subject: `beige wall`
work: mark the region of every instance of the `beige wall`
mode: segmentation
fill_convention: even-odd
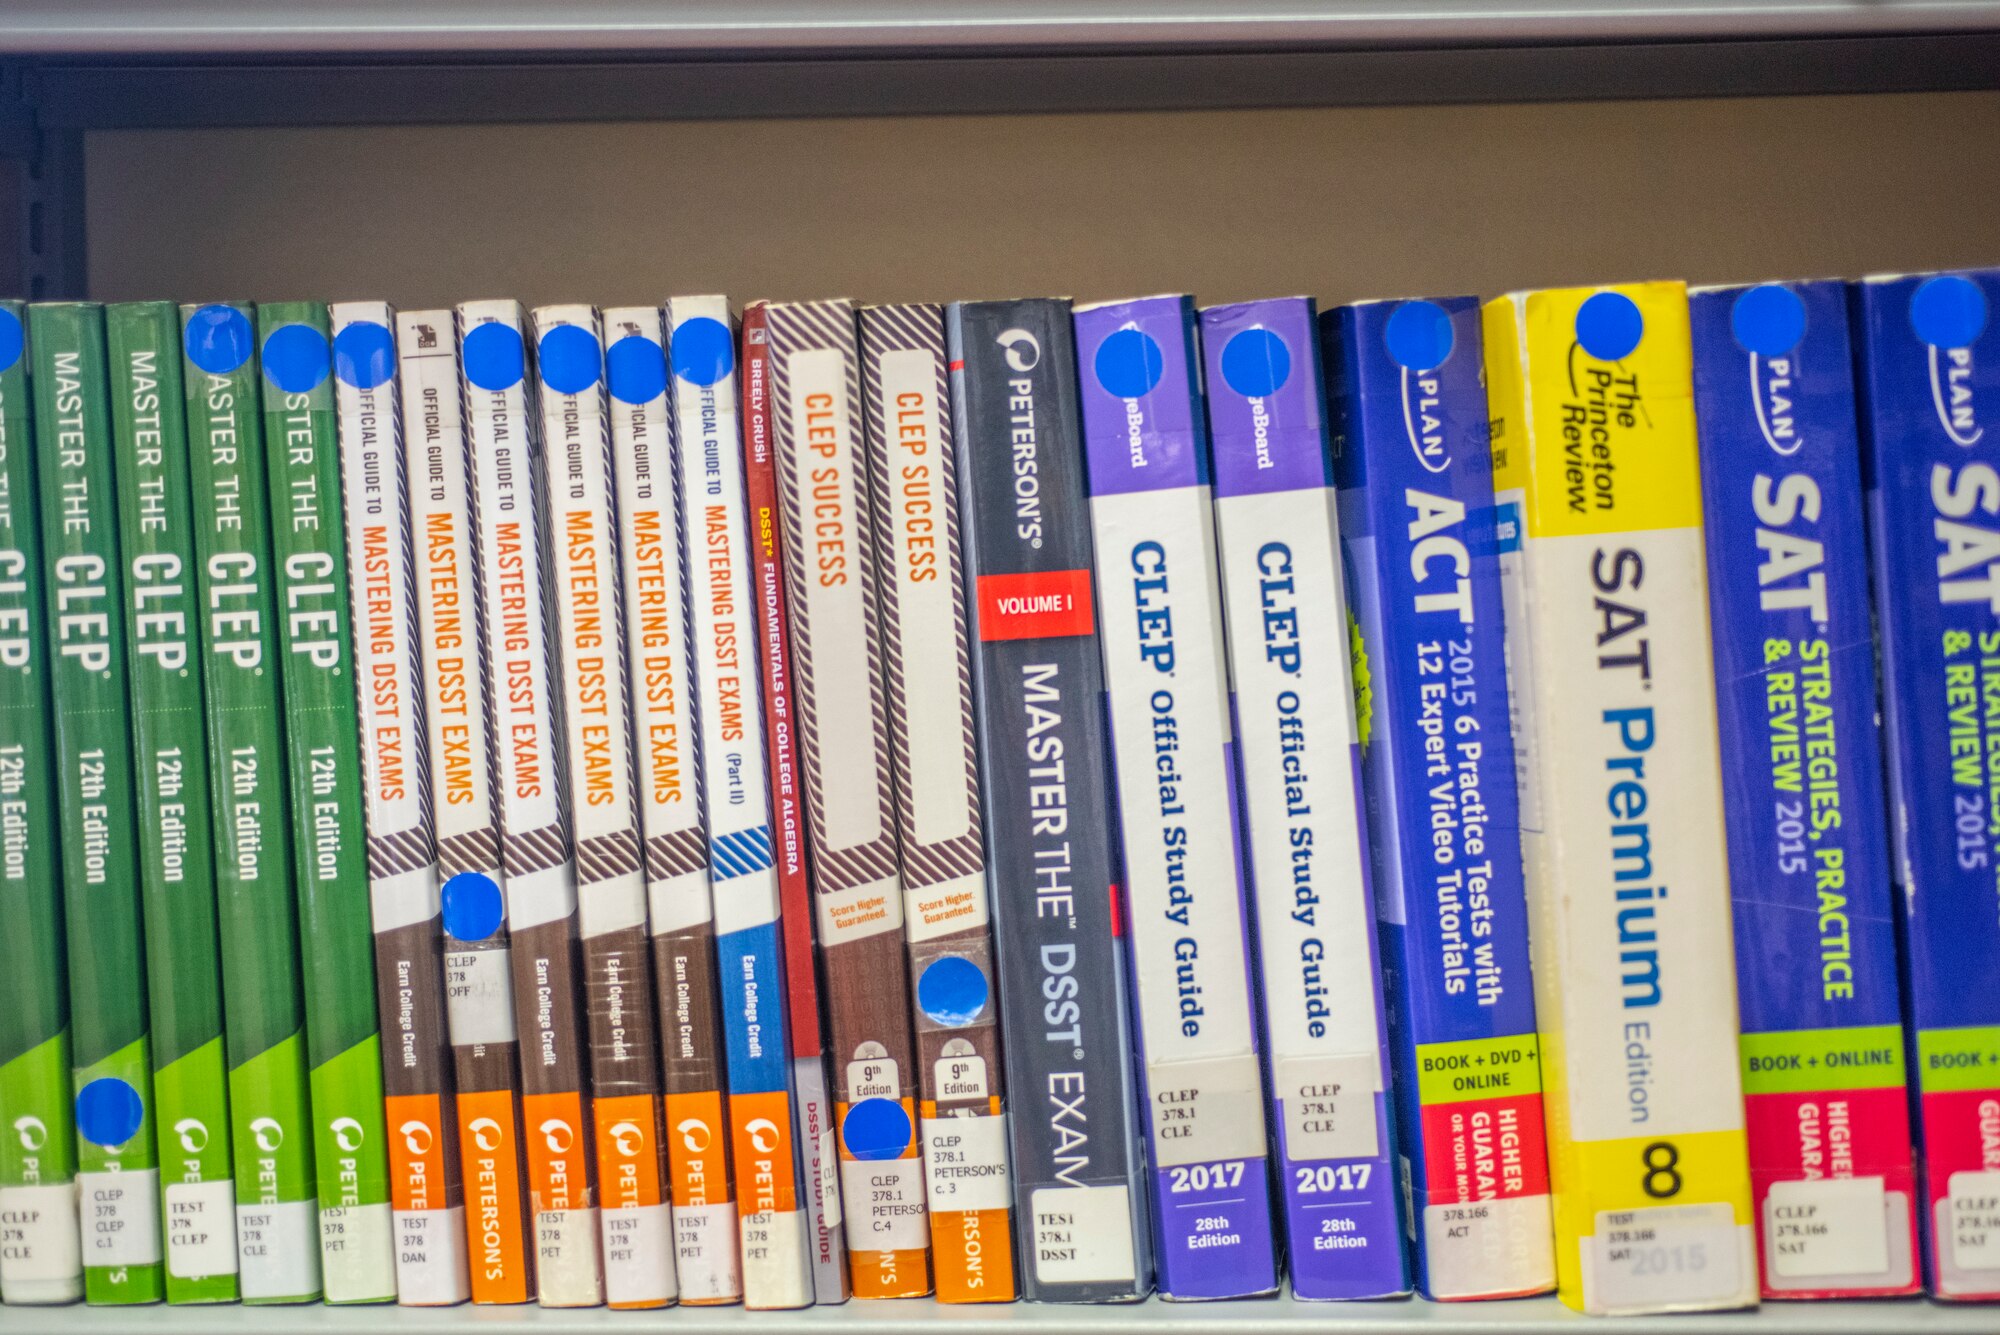
[[[1306,291],[1328,300],[1663,276],[1713,281],[2000,263],[2000,93],[1940,95],[1247,112],[344,129],[92,133],[87,148],[91,291],[99,298],[385,297],[409,308],[480,296],[629,303],[694,290],[779,298],[938,299],[1065,292],[1084,299],[1186,289],[1209,301]]]

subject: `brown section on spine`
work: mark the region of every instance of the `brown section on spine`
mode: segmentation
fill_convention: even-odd
[[[938,1113],[945,1116],[957,1109],[971,1108],[983,1112],[989,1108],[989,1097],[1000,1097],[1002,1086],[1001,1049],[996,1007],[989,992],[988,1004],[970,1024],[959,1026],[940,1025],[918,1009],[915,1014],[916,1039],[921,1063],[918,1077],[925,1101],[934,1103]],[[920,978],[925,968],[936,959],[954,956],[970,961],[989,979],[993,977],[992,943],[987,929],[982,926],[909,946],[911,974]],[[988,1097],[948,1098],[936,1079],[937,1064],[944,1056],[945,1046],[954,1040],[964,1040],[986,1064]]]
[[[521,1065],[523,1089],[530,1095],[570,1092],[585,1089],[580,1058],[580,1035],[567,1031],[573,1020],[579,965],[573,918],[564,918],[515,931],[513,939],[513,979],[517,1020],[521,1033]]]
[[[660,1091],[655,1025],[650,993],[651,963],[644,927],[635,926],[587,938],[581,943],[585,974],[585,1001],[593,1097],[657,1095]]]
[[[712,928],[704,924],[654,937],[653,948],[666,1093],[673,1094],[703,1093],[725,1088]]]

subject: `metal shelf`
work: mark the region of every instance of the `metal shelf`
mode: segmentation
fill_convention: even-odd
[[[113,55],[436,52],[815,52],[1270,47],[1434,46],[1486,42],[1584,42],[1943,32],[2000,27],[2000,5],[1984,0],[1468,0],[1255,0],[1241,5],[1196,0],[755,0],[322,0],[10,0],[0,8],[0,52]]]
[[[1139,1305],[1078,1307],[1025,1304],[941,1306],[930,1301],[864,1302],[792,1312],[746,1312],[739,1308],[682,1308],[666,1314],[546,1310],[533,1307],[435,1309],[294,1307],[4,1309],[0,1325],[12,1335],[104,1335],[160,1331],[226,1335],[395,1335],[514,1329],[541,1335],[595,1335],[668,1326],[684,1335],[906,1335],[915,1327],[959,1335],[1098,1335],[1140,1326],[1169,1327],[1178,1335],[1295,1335],[1332,1330],[1385,1335],[1539,1335],[1543,1332],[1588,1332],[1595,1335],[1990,1335],[1997,1323],[1993,1307],[1907,1302],[1772,1304],[1753,1312],[1622,1319],[1580,1317],[1548,1299],[1443,1305],[1424,1301],[1314,1305],[1286,1300],[1168,1305],[1155,1299]]]

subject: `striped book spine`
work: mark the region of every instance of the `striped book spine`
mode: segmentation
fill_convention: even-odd
[[[517,302],[470,302],[457,308],[463,399],[471,451],[474,512],[494,735],[516,1014],[530,1020],[529,1040],[522,1052],[523,1114],[539,1301],[546,1307],[596,1306],[603,1298],[587,1090],[587,1047],[579,995],[578,906],[564,787],[561,710],[550,631],[545,489],[523,312]]]
[[[556,626],[584,977],[606,1299],[613,1308],[665,1307],[677,1296],[670,1208],[663,1190],[658,1043],[627,690],[609,432],[605,408],[603,346],[597,311],[590,306],[554,306],[534,311]]]
[[[0,1301],[13,1306],[73,1302],[83,1295],[73,1116],[70,1089],[71,1049],[64,958],[56,785],[49,715],[49,643],[44,613],[47,576],[42,554],[23,304],[0,300],[0,831],[6,839],[0,860],[0,917],[9,927],[0,937],[0,1114],[15,1133],[0,1136],[0,1218],[7,1220],[0,1255]]]
[[[890,740],[918,1060],[921,1128],[939,1299],[948,1302],[1010,1301],[1016,1296],[1007,1129],[974,726],[970,648],[964,599],[954,453],[942,307],[931,305],[865,307],[860,314],[862,381]]]
[[[475,1303],[524,1303],[534,1294],[534,1250],[527,1245],[527,1180],[520,1120],[519,1056],[495,785],[485,629],[479,587],[468,447],[463,422],[454,312],[433,310],[397,314],[397,339],[404,417],[405,477],[410,508],[424,705],[423,743],[437,856],[446,989],[446,1020],[457,1093],[455,1136],[464,1168],[471,1296]]]
[[[407,489],[405,483],[393,310],[381,302],[356,302],[330,308],[364,792],[368,867],[383,1068],[398,1295],[402,1306],[450,1305],[469,1298],[465,1225],[450,1048],[446,1027],[439,887],[426,759]]]
[[[930,1291],[927,1209],[916,1125],[916,1080],[881,637],[881,612],[873,554],[873,522],[860,419],[857,338],[852,304],[840,301],[772,304],[768,311],[771,392],[785,519],[785,564],[804,806],[811,843],[814,901],[825,978],[842,1196],[855,1222],[848,1263],[854,1294],[866,1298],[917,1296]]]
[[[656,307],[623,307],[604,311],[606,382],[617,489],[617,517],[648,915],[663,1061],[665,1135],[680,1302],[690,1305],[732,1304],[743,1297],[736,1210],[732,1194],[724,1093],[723,1042],[717,990],[711,883],[702,821],[696,706],[687,615],[688,570],[672,454],[663,323]]]
[[[750,558],[737,413],[734,338],[727,301],[720,297],[686,297],[667,302],[669,388],[684,526],[691,554],[690,639],[697,700],[702,790],[714,904],[719,991],[726,1046],[731,1148],[741,1192],[739,1222],[745,1305],[752,1308],[802,1308],[813,1303],[813,1283],[794,1134],[786,1009],[775,1003],[785,979],[777,878],[773,864],[757,666]]]

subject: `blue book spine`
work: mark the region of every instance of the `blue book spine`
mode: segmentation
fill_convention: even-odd
[[[1461,297],[1355,305],[1325,315],[1342,537],[1360,631],[1363,753],[1379,928],[1396,1074],[1397,1122],[1421,1287],[1433,1299],[1495,1298],[1548,1291],[1555,1283],[1554,1246],[1504,641],[1505,624],[1477,301]]]
[[[1372,1298],[1407,1293],[1409,1281],[1399,1228],[1383,1006],[1371,901],[1369,843],[1362,806],[1350,646],[1312,301],[1293,298],[1206,309],[1201,323],[1213,449],[1216,515],[1260,974],[1260,992],[1294,1294],[1312,1300]]]
[[[1849,289],[1858,343],[1863,460],[1883,665],[1896,881],[1902,894],[1910,1030],[1915,1039],[1929,1286],[1942,1299],[2000,1299],[2000,1139],[1994,1130],[2000,1101],[2000,912],[1996,912],[1996,879],[2000,877],[2000,325],[1989,317],[2000,292],[2000,271],[1870,279]]]
[[[1160,1290],[1168,1298],[1213,1299],[1269,1293],[1277,1287],[1263,1090],[1257,1043],[1239,826],[1237,761],[1231,725],[1208,458],[1193,305],[1185,296],[1079,308],[1075,318],[1103,656],[1131,929],[1131,962],[1144,1065]]]

